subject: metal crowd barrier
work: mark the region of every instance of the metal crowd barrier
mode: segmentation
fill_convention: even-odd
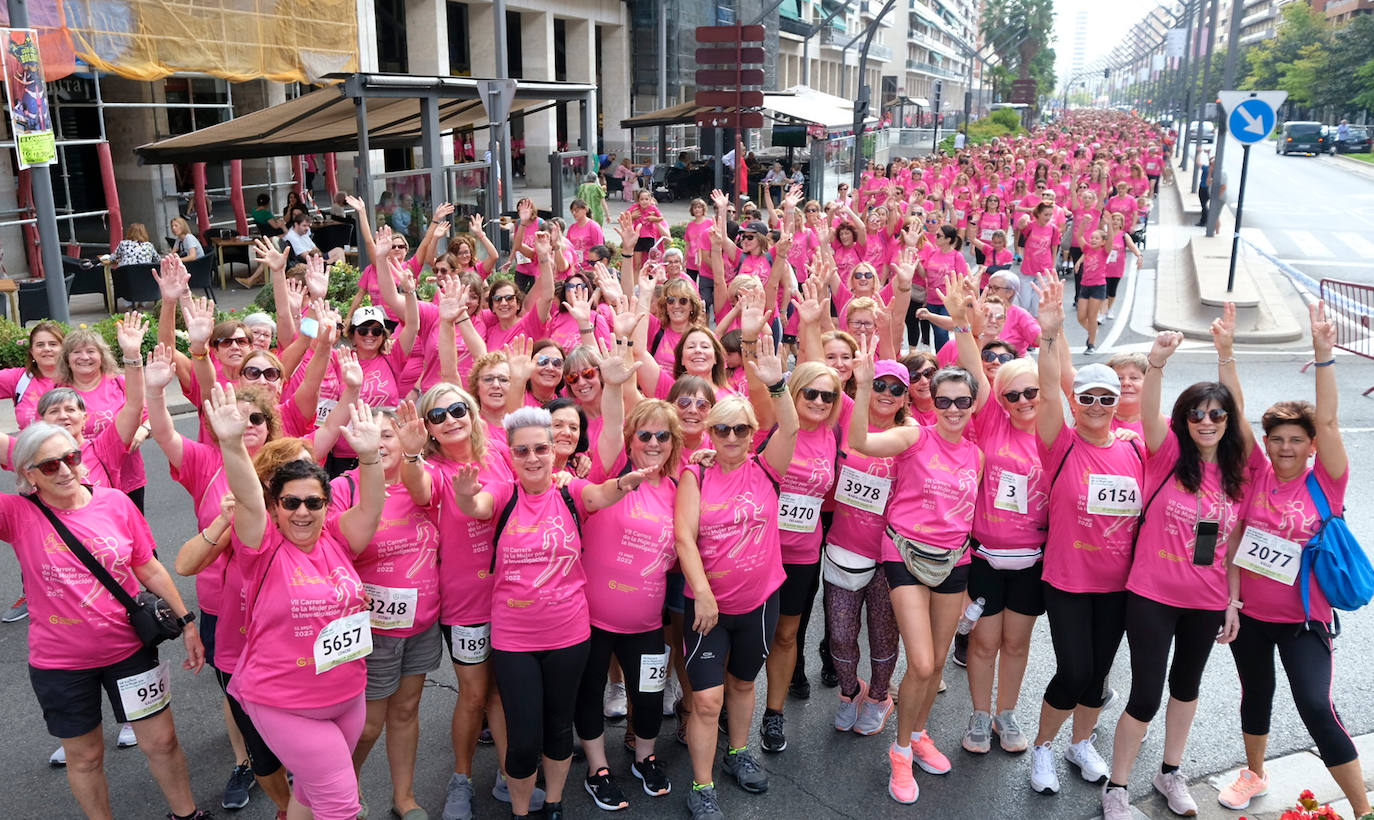
[[[1374,314],[1374,286],[1329,279],[1321,279],[1319,293],[1336,321],[1336,347],[1364,357],[1374,359],[1374,335],[1371,331],[1371,318]],[[1362,394],[1367,396],[1374,391],[1373,385]]]

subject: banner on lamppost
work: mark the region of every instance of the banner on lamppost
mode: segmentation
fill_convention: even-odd
[[[1144,82],[1148,80],[1150,76],[1150,71],[1149,67],[1142,67],[1139,71],[1138,81]]]
[[[0,29],[5,38],[4,68],[10,118],[15,139],[20,169],[55,163],[57,158],[54,134],[35,29]]]
[[[1166,56],[1172,58],[1180,58],[1184,56],[1186,47],[1187,33],[1186,29],[1182,28],[1172,28],[1167,31],[1166,50]]]
[[[1161,54],[1156,54],[1152,56],[1152,61],[1151,68],[1156,71],[1162,71],[1165,67],[1165,56]]]

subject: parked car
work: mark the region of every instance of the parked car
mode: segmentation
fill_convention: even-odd
[[[1332,127],[1329,148],[1330,153],[1371,153],[1371,140],[1370,129],[1362,126],[1349,126],[1347,137],[1343,140],[1335,137],[1336,129]]]
[[[1321,123],[1310,121],[1290,121],[1283,124],[1276,146],[1276,153],[1286,155],[1293,153],[1302,153],[1312,155],[1322,153],[1325,149]]]
[[[1215,125],[1210,121],[1192,121],[1189,127],[1188,138],[1192,142],[1213,143],[1215,138]]]

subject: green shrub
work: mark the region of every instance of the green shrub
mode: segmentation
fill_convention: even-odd
[[[340,260],[330,267],[329,284],[325,298],[340,312],[346,311],[358,290],[360,272],[358,268]],[[252,309],[246,312],[261,311],[275,316],[275,303],[272,283],[269,277],[251,304]]]
[[[685,235],[686,223],[679,223],[670,226],[670,234],[673,240],[685,240]]]
[[[26,363],[26,356],[28,333],[24,328],[7,318],[0,318],[0,368],[23,367]]]

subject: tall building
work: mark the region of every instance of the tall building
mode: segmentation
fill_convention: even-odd
[[[1088,42],[1088,14],[1086,10],[1080,10],[1075,14],[1073,34],[1072,58],[1069,76],[1076,76],[1083,73],[1085,67]]]
[[[1273,37],[1282,18],[1280,12],[1281,7],[1296,0],[1224,0],[1219,10],[1216,37],[1216,46],[1224,48],[1229,39],[1232,9],[1239,4],[1241,18],[1241,26],[1239,42],[1242,46],[1249,46]]]
[[[1313,9],[1323,12],[1328,20],[1334,24],[1339,26],[1347,24],[1357,15],[1374,13],[1374,0],[1312,0]]]

